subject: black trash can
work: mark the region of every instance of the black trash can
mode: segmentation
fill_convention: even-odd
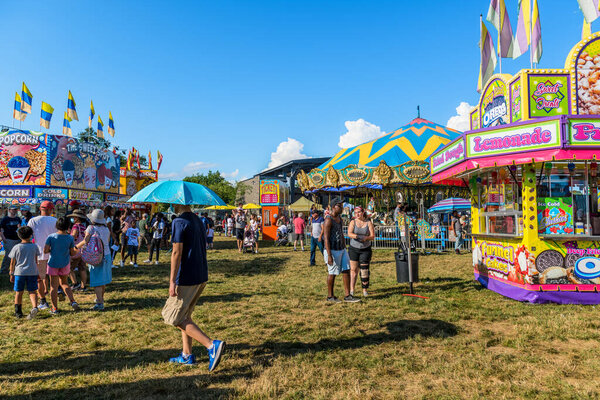
[[[408,254],[405,252],[395,252],[396,269],[397,283],[408,283],[409,281]],[[413,282],[418,282],[418,267],[419,253],[411,253],[412,265],[412,274]]]

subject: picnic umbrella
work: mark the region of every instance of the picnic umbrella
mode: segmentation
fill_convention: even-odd
[[[428,209],[428,213],[444,213],[453,211],[458,210],[471,210],[471,201],[466,199],[458,198],[449,198],[440,201]]]
[[[192,205],[227,205],[218,195],[208,188],[202,185],[190,182],[182,181],[160,181],[151,184],[138,192],[127,201],[131,203],[162,203]]]
[[[214,205],[205,208],[203,209],[212,210],[231,210],[236,208],[235,206],[229,205]]]
[[[250,203],[243,205],[242,209],[260,209],[261,207],[262,206],[253,203]]]

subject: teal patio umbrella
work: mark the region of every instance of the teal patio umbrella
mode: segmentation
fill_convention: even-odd
[[[131,203],[162,203],[192,205],[219,205],[224,206],[226,204],[218,195],[208,188],[199,184],[183,181],[160,181],[149,185],[138,192],[127,201]]]

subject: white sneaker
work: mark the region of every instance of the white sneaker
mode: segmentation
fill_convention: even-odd
[[[158,265],[160,263],[157,261],[155,261],[155,265]]]
[[[124,262],[122,261],[120,261],[120,265],[119,263],[120,267],[124,267]]]
[[[145,260],[144,259],[144,263],[151,263],[151,260],[149,259]]]
[[[113,270],[114,269],[118,269],[120,267],[117,265],[112,265]]]
[[[138,266],[137,262],[136,264],[135,262],[133,265],[134,268],[137,268]]]
[[[129,264],[131,265],[134,265],[134,262],[132,261],[131,260]]]

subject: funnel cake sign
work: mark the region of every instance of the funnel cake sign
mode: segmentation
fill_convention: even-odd
[[[560,131],[559,120],[536,124],[533,124],[517,127],[496,130],[488,132],[480,132],[467,135],[467,157],[485,156],[551,148],[556,147],[560,145]]]
[[[596,147],[600,145],[600,120],[594,120],[589,120],[571,121],[569,132],[569,142],[571,146],[591,146]]]

